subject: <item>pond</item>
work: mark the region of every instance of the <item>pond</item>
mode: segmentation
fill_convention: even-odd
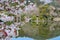
[[[20,37],[16,38],[11,38],[11,40],[35,40],[33,38],[25,37]]]
[[[59,36],[52,38],[46,40],[60,40],[60,36]]]

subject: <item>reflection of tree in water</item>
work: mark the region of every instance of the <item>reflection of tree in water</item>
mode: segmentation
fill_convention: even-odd
[[[50,38],[60,35],[60,31],[59,33],[60,27],[60,23],[59,22],[55,22],[53,19],[57,16],[50,15],[49,12],[51,12],[48,5],[44,5],[46,6],[40,7],[40,12],[38,18],[39,22],[38,20],[38,24],[36,24],[37,15],[33,15],[29,18],[33,18],[27,23],[25,23],[25,24],[22,28],[22,29],[26,35],[33,37],[37,37]],[[53,11],[54,11],[54,10],[53,9]]]

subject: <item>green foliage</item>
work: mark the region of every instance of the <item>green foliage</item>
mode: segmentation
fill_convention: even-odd
[[[6,25],[10,25],[14,22],[10,21],[5,22]]]
[[[17,16],[13,14],[12,14],[8,14],[8,16]]]
[[[25,36],[25,32],[24,32],[25,30],[23,30],[23,29],[28,29],[28,31],[30,31],[30,33],[27,32],[28,34],[27,35],[34,36],[35,37],[36,35],[33,34],[37,33],[38,37],[40,36],[45,38],[49,38],[50,37],[50,35],[56,36],[55,35],[60,35],[60,32],[59,32],[60,30],[57,30],[58,28],[60,28],[60,26],[58,25],[55,26],[55,29],[57,29],[54,31],[52,30],[52,32],[49,29],[50,26],[51,26],[53,20],[53,16],[50,15],[50,9],[49,9],[49,5],[47,4],[47,5],[43,5],[43,6],[41,5],[39,6],[39,11],[40,12],[38,17],[38,20],[39,21],[38,24],[36,23],[37,16],[36,15],[29,15],[27,14],[27,16],[29,16],[31,19],[29,23],[25,23],[25,25],[23,25],[24,26],[24,28],[22,27],[22,29],[21,30],[19,30],[19,36]],[[25,16],[26,16],[26,14],[21,14],[21,22],[24,22],[25,21]],[[5,24],[7,24],[7,25],[11,25],[13,22],[8,21],[8,22],[5,22]],[[18,3],[11,3],[10,6],[15,6],[18,5]],[[5,14],[9,16],[17,16],[13,14],[10,14],[7,12]],[[38,1],[36,0],[35,1],[31,0],[32,2],[37,3],[39,5]],[[33,32],[33,30],[37,30],[38,29],[38,31],[37,32]],[[23,9],[25,6],[20,6]],[[57,13],[60,13],[58,10],[56,10]],[[53,33],[54,32],[54,33]],[[54,34],[54,35],[53,34]]]
[[[41,37],[48,38],[49,36],[50,31],[49,28],[51,24],[49,24],[49,21],[51,23],[50,20],[51,22],[51,17],[49,13],[50,13],[49,5],[45,5],[41,7],[39,7],[40,11],[39,18],[38,16],[40,23],[39,21],[38,27],[39,25],[39,34]]]
[[[41,7],[39,7],[40,11],[38,18],[38,22],[39,21],[37,25],[36,21],[37,17],[36,15],[33,15],[30,17],[31,19],[29,23],[29,27],[31,27],[32,27],[34,31],[34,28],[38,27],[39,34],[38,35],[45,38],[48,38],[50,34],[50,32],[49,28],[52,22],[51,23],[52,16],[48,13],[50,12],[49,5],[45,5]],[[26,26],[28,25],[27,23]],[[29,28],[29,29],[30,29],[31,28]],[[35,28],[35,30],[36,30],[36,29]],[[37,31],[37,33],[38,33],[38,32]]]
[[[17,1],[16,3],[10,3],[10,6],[14,6],[18,5]]]
[[[9,15],[9,13],[5,11],[5,15]]]
[[[32,21],[35,21],[37,17],[35,16],[37,15],[33,15],[31,18]]]
[[[43,5],[45,6],[40,7],[42,6],[39,7],[40,11],[40,15],[42,15],[46,14],[47,15],[49,13],[50,9],[49,10],[49,5]]]
[[[19,33],[19,36],[24,36],[25,33],[24,32],[22,29],[22,27],[19,31],[18,29]]]
[[[41,37],[48,38],[49,37],[49,33],[50,31],[49,30],[44,28],[44,26],[42,29],[42,26],[40,30],[39,28],[40,35]]]
[[[3,27],[1,26],[0,26],[1,29]]]
[[[25,6],[20,6],[22,10]]]
[[[25,14],[21,14],[21,21],[24,21],[25,19],[26,14],[25,16]]]
[[[36,25],[36,17],[37,19],[36,15],[32,15],[31,17],[30,24],[32,25]]]

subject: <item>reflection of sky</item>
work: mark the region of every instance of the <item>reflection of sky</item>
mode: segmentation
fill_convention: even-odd
[[[45,0],[45,4],[52,2],[51,0]]]
[[[44,1],[45,4],[52,2],[52,0],[41,0],[39,1]]]
[[[34,40],[32,38],[24,37],[20,37],[16,38],[12,38],[11,40]]]
[[[60,40],[60,36],[57,37],[49,39],[47,40]]]

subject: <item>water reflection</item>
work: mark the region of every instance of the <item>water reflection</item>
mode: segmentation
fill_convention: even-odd
[[[60,36],[56,36],[58,37],[47,39],[48,40],[60,40]]]
[[[20,37],[16,38],[11,38],[11,40],[35,40],[33,38],[25,37]]]

